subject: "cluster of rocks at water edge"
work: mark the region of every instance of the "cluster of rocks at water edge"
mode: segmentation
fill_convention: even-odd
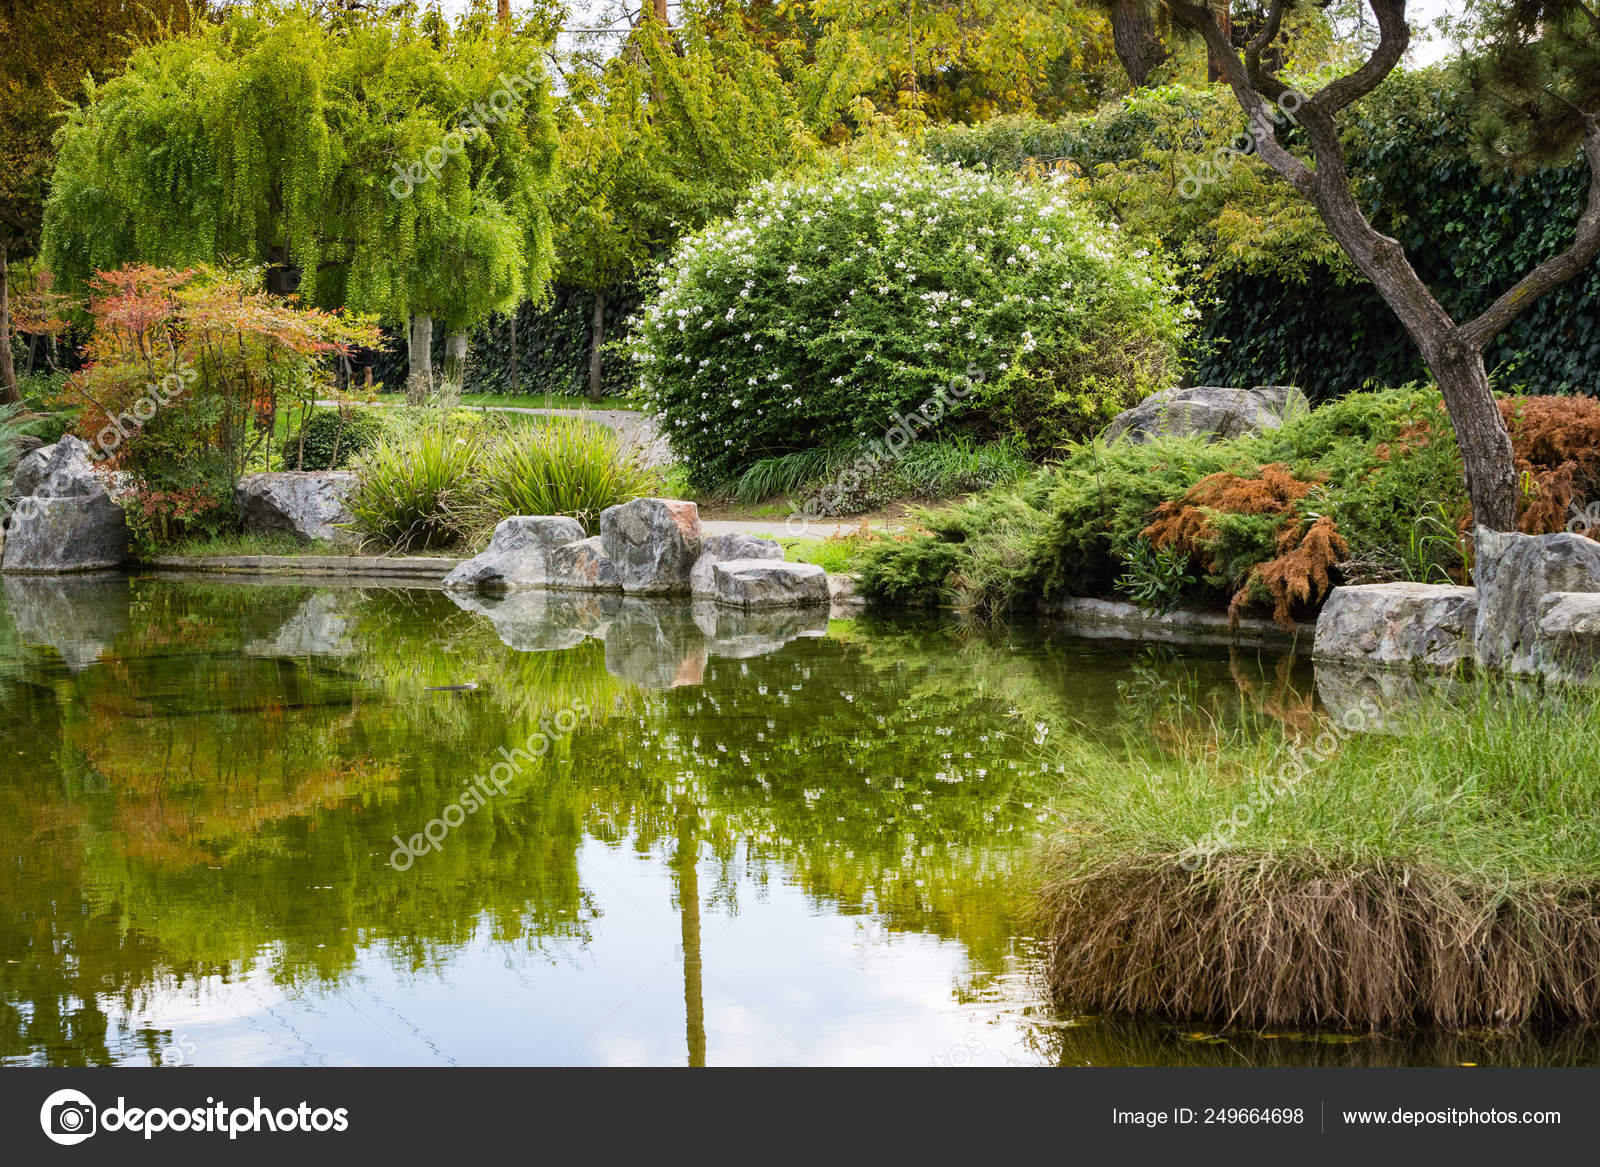
[[[621,593],[641,597],[690,597],[732,607],[754,609],[826,606],[836,599],[853,599],[853,582],[842,576],[832,580],[820,566],[785,561],[782,547],[776,541],[743,534],[705,535],[694,502],[645,497],[605,509],[600,516],[600,535],[590,537],[575,519],[552,516],[514,516],[497,525],[487,551],[455,568],[444,580],[447,591],[502,595],[539,589]]]
[[[1512,676],[1540,677],[1558,682],[1590,679],[1600,661],[1600,543],[1576,534],[1527,535],[1478,529],[1474,536],[1475,587],[1390,582],[1334,588],[1317,621],[1313,653],[1318,662],[1327,662],[1369,669],[1405,669],[1448,672],[1468,664]]]

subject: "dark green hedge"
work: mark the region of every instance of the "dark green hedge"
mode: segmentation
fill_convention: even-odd
[[[1570,245],[1586,193],[1589,172],[1581,160],[1521,176],[1480,166],[1470,155],[1465,95],[1447,73],[1392,79],[1366,104],[1347,138],[1351,174],[1357,176],[1363,208],[1378,229],[1400,241],[1424,280],[1458,320],[1478,314],[1534,266]],[[1398,320],[1368,284],[1341,284],[1324,271],[1301,286],[1247,273],[1223,282],[1220,307],[1207,318],[1202,341],[1214,345],[1194,370],[1197,381],[1230,384],[1296,382],[1324,398],[1357,389],[1368,379],[1395,385],[1426,374]],[[1485,354],[1499,388],[1537,393],[1600,392],[1600,262],[1540,299]]]
[[[581,396],[587,393],[590,325],[594,294],[557,283],[549,300],[537,305],[527,301],[518,308],[516,333],[517,375],[514,381],[510,316],[497,316],[471,335],[466,391],[509,394],[551,394]],[[390,346],[372,359],[373,377],[393,391],[403,387],[408,370],[404,330],[384,329]],[[640,305],[638,289],[623,287],[607,294],[606,319],[607,341],[619,340],[625,335],[625,321]],[[614,352],[605,351],[602,365],[607,395],[623,395],[632,389],[633,376],[626,360]],[[436,327],[434,341],[434,366],[436,373],[442,364],[445,338]]]

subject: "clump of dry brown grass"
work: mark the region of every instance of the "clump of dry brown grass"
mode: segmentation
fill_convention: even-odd
[[[1514,1024],[1534,1019],[1600,1021],[1600,884],[1526,889],[1513,896],[1473,879],[1402,862],[1349,866],[1316,857],[1231,854],[1212,859],[1205,871],[1187,871],[1173,858],[1131,855],[1088,872],[1076,871],[1070,858],[1058,859],[1045,887],[1046,916],[1053,940],[1047,974],[1054,997],[1068,1010],[1193,1019],[1251,1027],[1383,1028],[1431,1024],[1453,1027]]]

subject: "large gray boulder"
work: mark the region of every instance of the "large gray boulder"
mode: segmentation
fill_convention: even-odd
[[[602,539],[598,536],[559,546],[547,553],[548,587],[589,591],[622,591],[615,567],[605,554]]]
[[[602,512],[600,526],[604,552],[614,566],[623,589],[630,594],[679,594],[691,591],[691,572],[703,549],[703,537],[696,505],[687,501],[645,498],[607,508]]]
[[[260,534],[292,534],[308,540],[335,542],[350,539],[343,525],[353,521],[347,503],[358,483],[358,474],[350,471],[285,471],[245,475],[236,483],[234,498],[245,532]]]
[[[29,497],[21,500],[7,522],[0,570],[9,573],[53,573],[103,570],[122,566],[130,559],[130,535],[123,510],[102,487],[98,494],[66,497]]]
[[[1279,428],[1288,417],[1310,410],[1309,402],[1299,389],[1291,386],[1261,386],[1252,388],[1205,387],[1175,388],[1156,393],[1114,418],[1103,435],[1108,442],[1121,438],[1141,444],[1159,436],[1200,436],[1214,442]]]
[[[754,559],[784,560],[783,547],[774,540],[741,533],[708,536],[703,539],[701,553],[690,572],[691,593],[697,598],[712,598],[715,594],[715,586],[713,568],[716,563],[729,560]]]
[[[496,526],[488,549],[482,554],[459,565],[445,577],[444,588],[451,590],[505,593],[545,586],[550,582],[548,555],[564,545],[584,540],[585,531],[576,519],[558,516],[514,516],[503,520]]]
[[[1539,629],[1542,599],[1550,593],[1600,593],[1600,543],[1579,535],[1566,533],[1534,536],[1490,531],[1479,526],[1475,535],[1475,575],[1479,596],[1475,633],[1475,657],[1480,665],[1513,673],[1534,674],[1543,668]]]
[[[1552,592],[1541,598],[1537,631],[1539,667],[1544,676],[1559,680],[1586,680],[1594,676],[1600,667],[1600,592]]]
[[[60,498],[88,498],[108,493],[106,480],[96,472],[93,447],[73,435],[66,435],[53,445],[40,447],[27,454],[19,461],[13,476],[12,493],[15,497]]]
[[[761,559],[721,561],[713,567],[716,602],[736,607],[751,608],[827,605],[830,600],[828,577],[824,569],[817,565]]]
[[[1317,620],[1313,651],[1314,659],[1391,666],[1423,666],[1448,670],[1472,656],[1478,599],[1475,588],[1403,582],[1336,587],[1330,594]]]

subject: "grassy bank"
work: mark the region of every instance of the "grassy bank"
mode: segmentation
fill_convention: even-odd
[[[1192,437],[1158,436],[1144,444],[1089,442],[1067,444],[1049,468],[920,517],[927,531],[879,548],[862,566],[867,596],[901,606],[954,604],[993,616],[1066,596],[1112,596],[1160,609],[1182,605],[1268,612],[1286,629],[1312,618],[1333,585],[1401,580],[1462,583],[1470,568],[1470,512],[1455,435],[1434,389],[1413,386],[1354,394],[1290,418],[1276,431],[1212,443]],[[1519,524],[1530,535],[1565,530],[1575,504],[1600,495],[1600,405],[1587,398],[1505,398],[1500,405],[1510,430],[1519,478]]]
[[[1137,757],[1115,765],[1087,757],[1061,801],[1065,828],[1045,859],[1042,902],[1052,940],[1048,976],[1053,994],[1065,1009],[1245,1025],[1373,1028],[1427,1024],[1455,1027],[1548,1021],[1600,1021],[1600,797],[1600,692],[1539,693],[1479,683],[1454,703],[1440,696],[1421,700],[1379,735],[1328,723],[1298,738],[1199,728],[1164,757]]]

